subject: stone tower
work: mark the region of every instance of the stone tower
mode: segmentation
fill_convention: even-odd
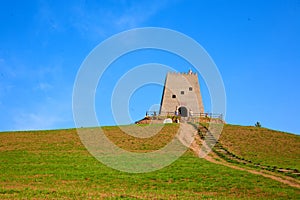
[[[174,115],[175,113],[185,117],[189,116],[191,113],[196,115],[204,112],[204,110],[200,88],[197,73],[193,73],[190,69],[188,73],[168,73],[166,77],[164,89],[161,102],[160,115]]]

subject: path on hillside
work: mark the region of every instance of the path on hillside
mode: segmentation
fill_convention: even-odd
[[[187,123],[181,123],[180,126],[180,133],[178,137],[181,142],[186,146],[192,150],[199,158],[203,158],[208,161],[215,164],[221,165],[232,168],[237,170],[246,171],[250,173],[263,176],[271,179],[288,185],[300,189],[300,181],[291,177],[281,176],[272,172],[260,171],[240,167],[227,162],[221,158],[213,152],[212,151],[204,157],[202,156],[203,146],[207,145],[206,144],[205,141],[201,140],[201,139],[198,134],[198,130],[193,126]],[[204,147],[205,150],[208,147]]]

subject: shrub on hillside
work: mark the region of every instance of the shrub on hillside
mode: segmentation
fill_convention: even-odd
[[[256,122],[255,127],[261,127],[261,126],[260,122]]]

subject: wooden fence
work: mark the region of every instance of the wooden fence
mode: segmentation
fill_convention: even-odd
[[[188,117],[197,118],[203,118],[218,119],[223,120],[223,114],[209,113],[190,113],[189,112]],[[165,112],[151,111],[147,111],[146,113],[146,117],[147,116],[155,118],[164,118],[176,116],[175,113],[176,112]],[[177,115],[180,116],[180,114]]]

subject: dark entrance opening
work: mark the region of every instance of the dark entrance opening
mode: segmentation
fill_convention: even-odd
[[[185,117],[189,116],[188,115],[188,112],[186,107],[179,107],[178,111],[179,111],[180,116]]]

